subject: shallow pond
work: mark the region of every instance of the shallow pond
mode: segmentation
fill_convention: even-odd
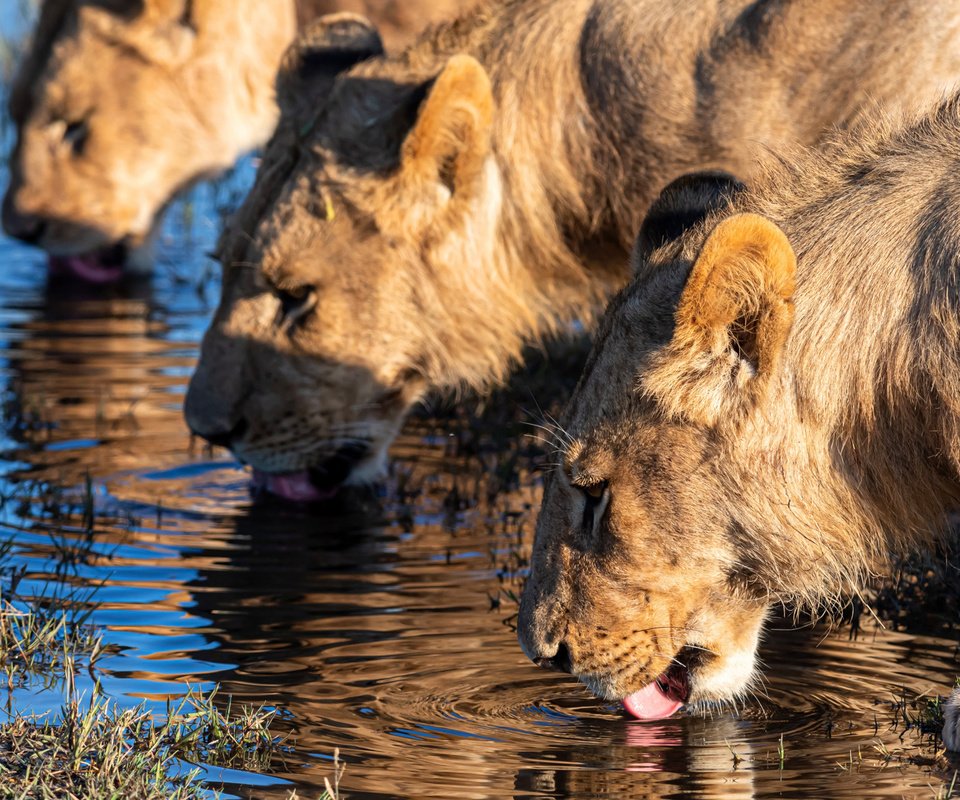
[[[221,684],[224,696],[280,707],[288,746],[261,775],[209,769],[210,784],[242,797],[283,797],[296,785],[304,798],[319,795],[336,747],[347,764],[343,785],[348,798],[585,798],[934,797],[941,780],[927,766],[933,751],[918,731],[905,728],[902,705],[925,693],[943,693],[960,669],[955,633],[947,625],[936,637],[884,630],[871,623],[855,642],[842,631],[774,624],[765,644],[766,690],[739,712],[645,724],[626,720],[618,708],[594,700],[573,681],[537,670],[519,652],[511,624],[539,495],[538,459],[499,442],[459,414],[414,418],[395,448],[393,473],[378,494],[347,499],[322,514],[250,501],[245,473],[222,451],[211,451],[190,440],[179,410],[199,340],[216,299],[218,278],[203,256],[215,236],[219,206],[229,206],[250,177],[249,164],[227,181],[199,188],[171,210],[158,252],[159,272],[148,284],[101,294],[48,284],[42,255],[0,238],[0,387],[4,392],[4,426],[0,433],[0,537],[15,542],[9,562],[26,570],[20,592],[50,596],[69,589],[80,603],[96,602],[91,620],[104,631],[107,650],[90,673],[80,672],[77,688],[89,692],[95,679],[120,704],[155,703],[193,688]],[[64,687],[28,681],[7,696],[7,709],[41,714],[62,704]]]

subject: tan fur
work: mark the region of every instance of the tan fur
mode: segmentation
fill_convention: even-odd
[[[12,108],[19,133],[11,165],[12,178],[5,204],[4,224],[14,234],[22,217],[47,222],[37,243],[55,255],[86,253],[122,242],[135,250],[145,245],[153,230],[157,214],[180,188],[204,174],[226,169],[239,154],[266,140],[276,121],[272,83],[281,54],[294,34],[294,8],[283,4],[265,6],[258,0],[215,0],[190,3],[190,20],[182,19],[187,4],[146,0],[143,11],[129,16],[77,2],[49,0],[40,17],[43,24],[55,17],[52,6],[61,6],[56,25],[42,25],[17,80]],[[82,141],[72,142],[69,126],[83,126]]]
[[[416,124],[404,141],[401,156],[402,180],[412,192],[428,191],[443,179],[440,174],[446,159],[454,159],[451,168],[457,184],[450,187],[454,209],[464,194],[469,200],[473,184],[479,179],[490,150],[490,136],[493,111],[493,100],[489,78],[481,65],[469,55],[456,55],[450,59],[435,83],[419,114]]]
[[[781,231],[759,216],[746,214],[724,220],[713,230],[695,264],[677,309],[675,335],[669,347],[652,357],[644,372],[642,389],[657,399],[666,413],[708,425],[742,414],[776,371],[780,348],[793,321],[792,299],[795,285],[795,257]],[[735,382],[741,391],[730,405],[729,383]],[[730,333],[739,343],[731,364]],[[716,387],[710,393],[702,390],[707,381]],[[755,358],[739,359],[747,349]],[[756,328],[749,337],[743,336],[753,324]]]
[[[722,168],[746,178],[753,175],[758,149],[795,141],[817,143],[835,124],[853,124],[876,102],[896,108],[932,100],[960,74],[960,16],[949,3],[798,0],[786,3],[699,0],[512,0],[484,5],[427,35],[402,55],[367,61],[338,76],[310,113],[284,111],[286,131],[268,149],[266,167],[218,251],[224,266],[224,293],[187,401],[187,419],[198,433],[215,435],[247,423],[247,434],[230,441],[238,455],[254,464],[298,471],[329,447],[332,425],[348,425],[381,456],[386,446],[379,396],[406,399],[391,406],[389,428],[396,429],[406,409],[430,388],[483,387],[503,377],[528,343],[578,320],[590,325],[593,313],[626,278],[624,263],[645,211],[665,183],[691,168]],[[261,406],[293,420],[314,450],[281,451]],[[298,318],[293,336],[278,313],[287,286],[316,290],[317,304]],[[426,169],[411,181],[411,151],[421,152],[426,119],[439,121],[444,137],[430,143]],[[236,297],[259,307],[257,327],[245,328]],[[268,362],[250,369],[246,342]],[[355,375],[370,391],[341,382]],[[489,79],[489,97],[475,65],[480,65]],[[305,362],[316,380],[308,385],[302,378]],[[376,471],[365,461],[359,472],[366,479]],[[332,221],[322,211],[328,201],[336,213]]]
[[[566,413],[559,472],[548,480],[520,616],[520,642],[532,659],[552,658],[562,640],[570,651],[574,673],[606,697],[623,697],[655,679],[671,657],[687,665],[692,677],[691,702],[732,701],[750,691],[757,637],[767,605],[778,602],[818,605],[858,591],[897,554],[937,544],[960,500],[960,270],[960,96],[901,128],[884,120],[827,146],[772,165],[754,188],[727,197],[701,222],[636,265],[637,277],[610,305],[590,361]],[[586,487],[602,483],[606,497],[603,517],[585,522]],[[958,696],[946,705],[945,743],[957,748]],[[598,635],[597,624],[612,617],[619,622]],[[619,636],[628,644],[611,650]]]
[[[228,168],[240,155],[265,143],[275,127],[278,113],[274,98],[274,79],[282,54],[295,35],[298,9],[304,25],[319,11],[335,11],[345,4],[331,0],[304,0],[299,9],[294,0],[147,0],[118,0],[102,7],[80,0],[45,0],[31,50],[24,57],[10,104],[19,138],[11,160],[12,178],[5,202],[4,223],[10,234],[25,237],[55,255],[85,255],[122,244],[131,252],[131,266],[146,269],[151,265],[147,246],[163,209],[184,186]],[[385,15],[391,43],[409,41],[413,30],[454,10],[456,1],[371,0],[346,5]]]

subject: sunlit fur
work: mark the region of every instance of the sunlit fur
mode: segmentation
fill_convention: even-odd
[[[504,377],[526,345],[576,319],[585,322],[627,278],[626,256],[647,207],[665,183],[692,168],[723,167],[742,178],[752,177],[757,149],[789,142],[817,143],[832,125],[854,123],[874,102],[894,106],[930,101],[960,73],[960,15],[951,3],[802,0],[759,4],[745,0],[511,0],[483,3],[474,11],[425,35],[403,55],[366,61],[340,77],[305,116],[284,112],[295,135],[282,136],[269,146],[264,171],[219,250],[224,266],[223,298],[205,347],[187,410],[200,431],[211,431],[239,416],[251,422],[261,395],[299,420],[303,439],[318,442],[327,438],[326,417],[378,425],[383,412],[376,395],[391,389],[413,403],[429,388],[485,386]],[[436,80],[456,54],[469,54],[489,77],[490,96],[475,73],[450,94],[444,153],[428,159],[430,173],[411,168],[409,141]],[[316,286],[320,302],[290,343],[277,329],[246,329],[233,299],[240,292],[272,318],[276,302],[266,278],[282,272],[288,284]],[[224,336],[258,341],[273,381],[220,379],[251,358],[243,347],[218,342]],[[315,384],[277,378],[296,368],[283,362],[294,357],[314,361]],[[251,432],[238,449],[267,458]],[[489,128],[482,130],[487,113],[469,113],[470,104],[491,105]],[[352,374],[366,384],[370,394],[340,382]],[[325,216],[320,193],[336,211],[332,223]],[[271,419],[256,419],[256,427],[268,438]],[[409,406],[398,403],[389,409],[398,422]],[[282,453],[269,454],[277,462],[296,462]],[[323,403],[325,417],[307,411]]]
[[[531,576],[520,611],[520,639],[532,657],[548,656],[561,638],[574,636],[577,669],[609,651],[593,632],[598,620],[620,620],[609,636],[669,624],[670,635],[654,671],[699,629],[689,609],[728,626],[731,635],[768,603],[787,602],[816,607],[851,594],[888,566],[889,556],[937,544],[960,497],[960,183],[960,99],[952,99],[915,122],[879,121],[818,151],[798,152],[770,164],[753,189],[736,195],[699,225],[637,266],[637,278],[612,303],[564,423],[570,443],[562,451],[566,473],[610,482],[610,511],[601,530],[585,538],[578,521],[582,496],[561,473],[549,480],[538,525]],[[722,691],[711,682],[712,668],[737,661],[741,688],[751,681],[753,644],[727,635],[704,642],[714,652],[693,670],[694,699],[722,699],[736,693],[736,675]],[[626,660],[616,651],[603,661],[608,675],[635,674],[652,647],[647,639]],[[957,694],[947,707],[946,743],[957,747]],[[636,690],[653,672],[641,669],[637,680],[613,680],[619,692]],[[637,584],[651,593],[636,601]]]
[[[391,46],[408,42],[413,31],[458,9],[466,0],[277,0],[113,0],[90,4],[77,0],[45,0],[31,46],[18,72],[11,107],[19,138],[11,162],[12,178],[7,201],[16,213],[44,219],[48,226],[37,244],[56,255],[80,255],[122,242],[132,250],[129,267],[144,269],[151,267],[149,244],[160,214],[178,192],[199,178],[222,172],[242,154],[267,142],[279,116],[274,97],[274,77],[282,54],[296,32],[297,15],[304,25],[320,14],[346,9],[370,13],[384,21],[384,35]],[[88,127],[82,146],[74,147],[66,130],[71,123]]]
[[[265,141],[277,120],[272,85],[281,54],[295,32],[294,7],[251,0],[200,0],[191,3],[160,0],[115,2],[122,11],[66,0],[47,0],[42,9],[38,29],[16,80],[11,105],[19,140],[13,154],[8,201],[19,214],[43,218],[48,224],[38,244],[57,256],[80,254],[122,242],[137,250],[148,243],[158,213],[178,190],[201,175],[226,169],[239,154]],[[68,125],[86,125],[85,140],[75,148],[64,134]]]

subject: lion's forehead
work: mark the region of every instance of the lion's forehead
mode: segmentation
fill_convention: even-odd
[[[615,374],[595,374],[578,392],[577,396],[571,401],[567,419],[567,429],[573,440],[582,443],[582,452],[586,454],[600,450],[609,450],[617,452],[623,449],[630,436],[636,437],[645,428],[637,415],[643,405],[643,398],[635,392],[632,378],[623,379]],[[649,434],[644,433],[644,438],[649,438]]]
[[[666,338],[663,322],[645,315],[636,315],[632,307],[624,307],[629,313],[620,313],[608,319],[599,333],[584,377],[568,404],[567,411],[567,424],[576,437],[587,436],[599,430],[609,433],[616,427],[628,426],[636,416],[648,410],[650,405],[640,389],[639,379],[644,361]]]
[[[300,258],[304,250],[313,248],[315,240],[337,216],[346,213],[340,192],[340,182],[326,169],[322,154],[306,147],[292,131],[284,130],[277,133],[265,152],[256,181],[236,216],[236,222],[224,234],[224,252],[245,251],[244,260],[281,263]]]
[[[641,399],[619,414],[596,419],[592,425],[572,427],[566,430],[572,441],[564,451],[564,461],[568,474],[579,472],[594,476],[599,480],[607,480],[649,503],[659,506],[662,498],[671,498],[665,509],[674,517],[682,512],[681,506],[674,504],[680,497],[690,495],[695,502],[700,491],[710,490],[710,472],[700,469],[714,457],[710,442],[698,429],[681,423],[665,422],[651,404]]]
[[[170,115],[187,111],[170,100],[179,93],[163,71],[138,58],[125,54],[117,45],[89,37],[80,40],[70,37],[58,42],[50,56],[33,74],[22,78],[23,85],[28,86],[32,97],[28,116],[35,122],[58,118],[84,118],[93,125],[106,124],[117,131],[127,121],[132,109],[136,109],[136,118],[128,121],[137,124],[139,133],[150,131],[153,121],[161,128],[169,129]],[[121,72],[126,79],[119,83],[113,77]],[[162,103],[158,102],[156,92],[164,89]],[[110,110],[105,116],[94,114],[98,110]],[[112,143],[115,148],[123,142],[119,140]]]

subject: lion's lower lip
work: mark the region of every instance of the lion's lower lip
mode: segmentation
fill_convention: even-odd
[[[321,488],[316,486],[307,470],[283,473],[269,473],[254,469],[252,480],[254,492],[265,492],[291,502],[300,503],[312,503],[328,501],[335,497],[339,490],[339,486]]]
[[[651,684],[623,699],[623,704],[626,711],[635,718],[643,720],[656,720],[668,718],[683,706],[689,696],[689,672],[684,665],[673,665]]]
[[[49,268],[52,275],[76,279],[93,284],[104,284],[115,283],[123,277],[126,252],[122,245],[87,254],[71,256],[49,256]]]

